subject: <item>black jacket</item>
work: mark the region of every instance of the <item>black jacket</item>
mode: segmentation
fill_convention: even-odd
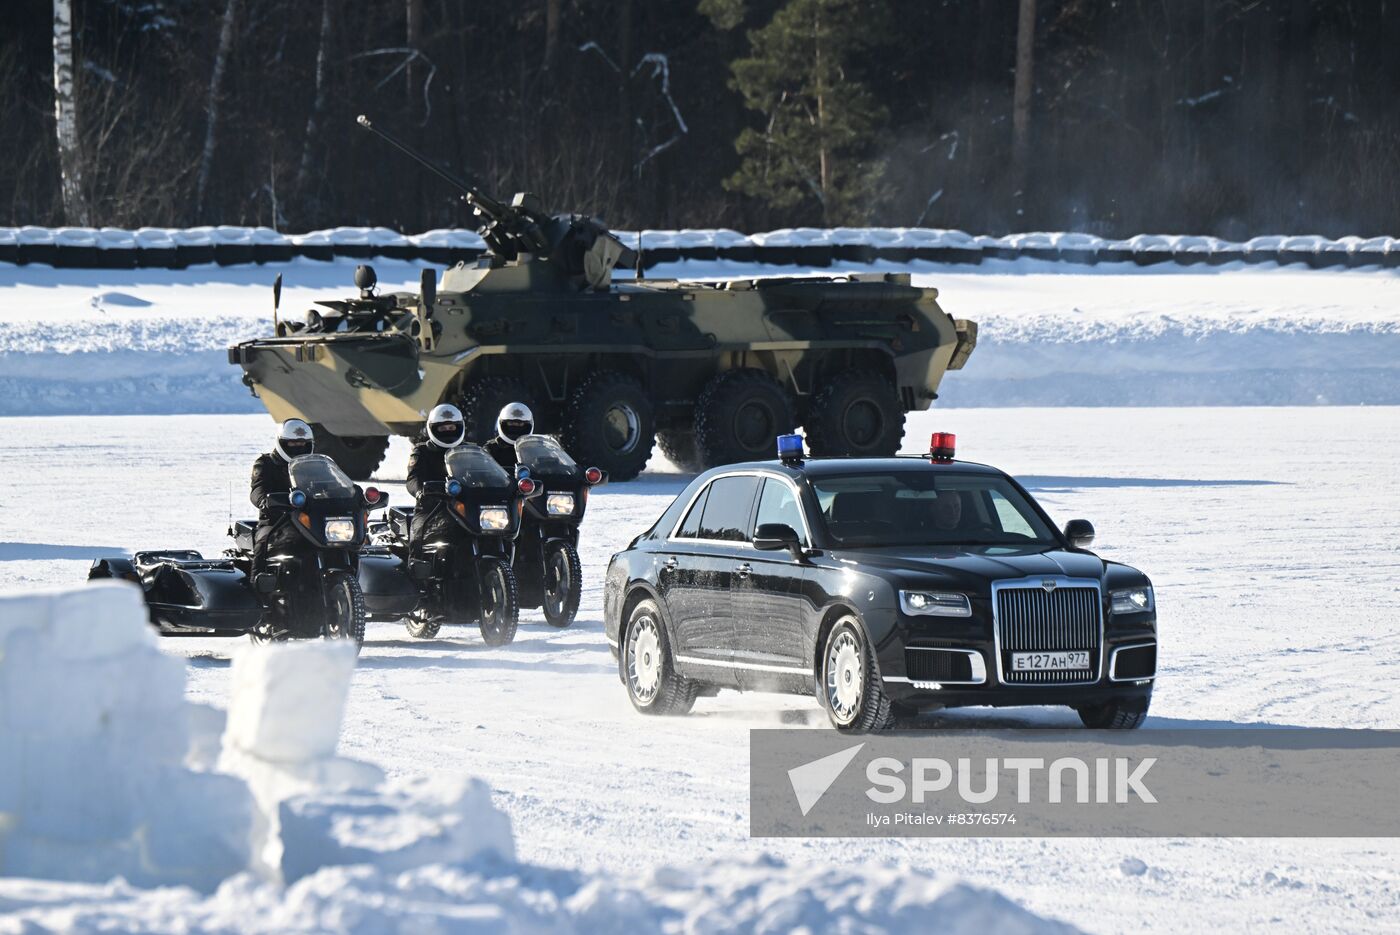
[[[250,496],[251,503],[259,509],[259,519],[262,524],[274,519],[285,511],[265,505],[266,498],[274,494],[288,494],[291,489],[288,463],[275,453],[263,453],[256,460],[252,469]]]
[[[483,447],[493,458],[499,464],[513,476],[518,462],[517,454],[514,445],[504,441],[497,435],[485,443]]]
[[[432,482],[445,482],[447,478],[445,466],[446,450],[428,441],[420,441],[414,445],[409,458],[406,483],[406,487],[409,493],[422,503],[423,499],[422,490],[425,483]]]

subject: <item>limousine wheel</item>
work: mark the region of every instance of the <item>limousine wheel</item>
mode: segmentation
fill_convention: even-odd
[[[1139,728],[1146,719],[1150,702],[1150,698],[1129,702],[1115,702],[1099,705],[1089,705],[1079,706],[1076,710],[1085,726],[1092,729],[1105,729],[1126,730]]]
[[[689,713],[700,688],[696,683],[677,674],[673,667],[666,635],[657,606],[651,600],[644,600],[637,605],[630,616],[622,659],[623,673],[629,697],[636,709],[644,714],[677,715]]]
[[[879,731],[889,728],[894,720],[891,702],[884,692],[878,670],[862,629],[854,618],[845,617],[828,634],[822,658],[822,699],[833,725],[839,730],[851,732]]]

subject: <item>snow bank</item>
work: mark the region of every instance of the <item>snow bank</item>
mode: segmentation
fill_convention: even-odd
[[[104,582],[70,592],[0,597],[0,789],[0,875],[96,882],[119,876],[139,886],[179,884],[210,892],[226,878],[250,869],[269,881],[292,880],[328,865],[369,862],[394,870],[432,861],[464,861],[489,853],[508,859],[515,853],[509,822],[491,803],[489,789],[477,780],[438,784],[422,794],[406,789],[382,789],[384,775],[376,766],[335,756],[340,724],[355,663],[354,647],[344,643],[307,643],[242,649],[233,666],[233,694],[226,728],[220,712],[184,700],[184,665],[158,648],[138,591],[123,582]]]
[[[158,650],[138,590],[129,584],[114,582],[63,593],[0,597],[0,844],[0,874],[98,882],[119,876],[140,885],[183,884],[207,891],[248,866],[253,805],[245,785],[234,777],[192,770],[184,763],[191,746],[191,716],[183,696],[184,664]]]

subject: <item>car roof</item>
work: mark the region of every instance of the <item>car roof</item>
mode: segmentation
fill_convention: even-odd
[[[840,476],[924,467],[930,470],[944,470],[955,468],[967,473],[1004,476],[1004,472],[989,465],[967,461],[931,462],[926,455],[882,458],[831,457],[805,459],[799,462],[784,462],[777,460],[746,462],[726,465],[713,469],[711,473],[726,473],[748,470],[762,470],[785,475],[792,478]]]

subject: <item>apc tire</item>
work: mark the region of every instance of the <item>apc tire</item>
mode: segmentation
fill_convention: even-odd
[[[387,452],[389,443],[388,436],[338,436],[328,431],[321,424],[312,424],[315,453],[330,456],[342,470],[353,479],[359,481],[369,480],[382,462]]]
[[[898,453],[903,434],[905,415],[897,392],[887,379],[874,370],[856,370],[839,374],[830,380],[811,398],[804,426],[809,451],[815,456],[891,457]]]
[[[529,390],[523,382],[514,378],[498,376],[484,376],[475,378],[464,384],[458,406],[463,415],[467,441],[482,444],[498,436],[497,422],[501,409],[513,402],[520,402],[534,410],[535,406]]]
[[[690,712],[700,689],[699,683],[680,675],[675,670],[664,623],[655,601],[647,599],[639,602],[630,614],[619,658],[621,673],[630,701],[639,713],[656,716],[683,715]]]
[[[1146,721],[1150,702],[1150,695],[1141,700],[1111,702],[1099,705],[1083,705],[1075,709],[1085,727],[1092,729],[1130,730],[1139,728]]]
[[[354,574],[344,571],[334,571],[327,574],[325,589],[327,600],[327,617],[323,620],[322,634],[324,638],[354,640],[357,653],[364,643],[367,613],[363,593],[358,579]]]
[[[499,646],[511,643],[517,631],[519,612],[519,594],[517,582],[513,571],[509,565],[493,557],[481,558],[479,569],[481,615],[479,625],[482,638],[488,646]]]
[[[580,557],[575,547],[569,541],[559,540],[546,545],[545,549],[542,588],[542,608],[547,624],[560,629],[570,626],[576,617],[580,602],[582,573]]]
[[[664,455],[683,473],[698,473],[702,468],[699,452],[696,444],[694,428],[678,429],[674,428],[658,431],[657,436],[657,443]]]
[[[791,433],[796,423],[792,398],[786,389],[768,373],[759,369],[745,368],[721,373],[711,380],[701,392],[695,406],[695,443],[700,464],[706,468],[738,462],[772,458],[777,435]]]
[[[604,370],[593,373],[571,395],[566,411],[561,439],[566,450],[583,467],[596,466],[606,472],[612,481],[628,481],[639,475],[651,457],[656,433],[654,407],[639,379],[620,372]]]
[[[833,726],[839,731],[851,733],[877,732],[889,729],[895,722],[894,708],[884,690],[877,663],[861,626],[852,615],[839,620],[828,634],[821,648],[819,682],[818,686],[819,696]]]

